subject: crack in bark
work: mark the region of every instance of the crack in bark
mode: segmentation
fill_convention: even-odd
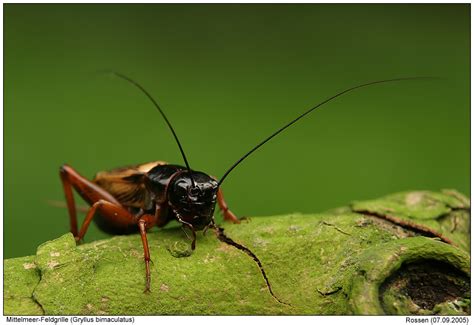
[[[457,209],[469,209],[470,205],[470,200],[460,193],[454,190],[444,189],[446,190],[442,190],[442,193],[446,194],[455,198],[465,205],[465,207]],[[455,208],[454,206],[453,208]]]
[[[435,237],[439,238],[443,242],[456,246],[450,239],[446,237],[442,234],[426,226],[418,224],[417,223],[402,219],[398,217],[386,214],[377,213],[372,211],[364,210],[355,210],[356,212],[361,213],[365,215],[383,219],[391,222],[405,229],[413,231],[432,238]]]
[[[31,299],[38,305],[41,310],[43,315],[46,315],[46,313],[42,305],[36,298],[34,295],[33,293]]]
[[[351,236],[351,234],[346,232],[342,230],[338,227],[333,224],[323,221],[322,220],[322,224],[327,225],[325,226],[330,226],[337,230],[338,231],[346,235]]]
[[[435,218],[439,220],[449,216],[452,212],[463,211],[469,213],[469,215],[471,214],[470,211],[470,207],[458,207],[456,208],[450,207],[451,210],[449,212],[442,214],[439,217]]]
[[[255,254],[248,248],[234,241],[228,237],[224,233],[224,229],[216,226],[214,227],[216,234],[217,238],[222,242],[229,245],[234,247],[242,251],[251,257],[256,262],[265,281],[268,289],[270,293],[279,303],[284,304],[290,306],[290,304],[284,302],[279,299],[273,292],[269,281],[265,271],[261,262]]]
[[[42,278],[42,274],[41,269],[37,266],[36,268],[39,278],[38,282],[35,287],[32,291],[31,296],[32,301],[37,304],[40,308],[42,312],[43,315],[46,315],[46,313],[42,305],[39,301],[35,296],[35,292],[37,288],[41,282]]]
[[[340,291],[342,288],[343,287],[338,287],[333,290],[328,292],[322,292],[321,290],[317,289],[317,292],[323,296],[325,297],[336,293]]]

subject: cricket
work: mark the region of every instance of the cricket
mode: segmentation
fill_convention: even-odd
[[[249,256],[256,262],[265,281],[269,292],[278,302],[283,303],[273,292],[262,263],[252,251],[243,245],[234,241],[224,233],[224,229],[216,224],[214,217],[215,208],[217,204],[227,222],[240,223],[240,219],[230,210],[224,198],[221,187],[228,175],[249,156],[266,143],[299,120],[325,104],[353,90],[378,84],[418,79],[425,79],[430,77],[409,77],[379,80],[357,85],[342,91],[328,98],[307,110],[260,142],[242,156],[219,178],[192,169],[176,133],[166,115],[155,99],[137,82],[118,72],[109,72],[114,76],[126,81],[137,88],[148,98],[164,119],[178,146],[185,165],[172,164],[162,161],[156,161],[100,172],[90,181],[66,163],[60,167],[60,177],[63,186],[70,222],[70,229],[78,244],[82,241],[92,220],[103,231],[110,234],[121,235],[139,233],[142,240],[145,266],[145,292],[150,292],[151,283],[150,260],[150,250],[147,239],[147,232],[154,227],[163,227],[173,220],[177,221],[184,229],[191,232],[191,247],[193,251],[196,247],[196,232],[212,230],[219,240],[240,250]],[[78,228],[77,212],[73,190],[90,206],[80,228]]]

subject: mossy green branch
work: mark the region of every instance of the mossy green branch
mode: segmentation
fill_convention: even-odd
[[[422,192],[405,192],[372,201],[354,203],[350,206],[321,214],[303,215],[299,214],[254,218],[239,225],[224,224],[226,235],[249,248],[261,261],[275,294],[288,305],[280,303],[270,295],[267,286],[255,261],[243,252],[218,240],[212,232],[198,235],[196,251],[190,251],[189,242],[181,229],[158,230],[148,234],[152,262],[152,275],[151,293],[144,293],[145,284],[143,250],[139,235],[121,236],[76,246],[72,235],[68,234],[40,246],[34,256],[6,260],[4,264],[4,314],[27,314],[162,315],[166,314],[197,315],[330,314],[428,314],[437,312],[459,314],[470,313],[469,278],[469,201],[459,193],[450,191],[442,193]],[[449,239],[454,244],[448,244],[429,234],[422,236],[414,229],[407,229],[383,218],[356,211],[375,211],[381,215],[388,210],[394,217],[423,225]],[[405,268],[414,266],[425,271],[427,281],[435,278],[431,270],[437,269],[436,278],[429,288],[417,288],[414,292],[427,291],[425,302],[410,290],[416,282]]]

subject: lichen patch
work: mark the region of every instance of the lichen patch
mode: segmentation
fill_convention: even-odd
[[[412,192],[408,194],[405,199],[405,203],[409,206],[411,206],[419,204],[422,200],[424,196],[424,193],[422,192]]]
[[[288,232],[293,233],[295,233],[301,230],[302,228],[300,226],[296,225],[290,225],[288,228]]]
[[[58,265],[60,264],[60,263],[54,260],[52,260],[47,263],[48,268],[53,269]]]
[[[262,233],[270,234],[271,235],[275,233],[275,230],[273,226],[267,226],[269,227],[265,227],[262,229]]]
[[[369,219],[363,217],[356,220],[356,226],[359,227],[365,227],[369,225],[373,224],[373,221]]]
[[[24,263],[23,266],[24,269],[31,269],[36,268],[36,264],[34,263]]]
[[[130,256],[132,257],[143,258],[143,252],[141,252],[135,249],[131,249],[129,253]]]
[[[230,246],[226,244],[222,243],[221,243],[217,249],[219,251],[226,252],[224,253],[229,253],[234,252],[234,249]]]
[[[268,240],[265,240],[259,237],[253,240],[254,245],[258,247],[266,247],[269,242]]]
[[[163,283],[162,283],[160,287],[160,290],[164,292],[168,292],[169,290],[169,286]]]
[[[177,258],[187,257],[191,256],[192,252],[192,250],[190,246],[186,243],[181,241],[177,241],[167,247],[168,252],[174,257]]]
[[[214,260],[217,258],[214,256],[212,256],[208,253],[207,253],[205,258],[203,259],[203,263],[206,264],[214,262]]]

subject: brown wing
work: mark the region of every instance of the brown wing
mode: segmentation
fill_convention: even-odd
[[[149,202],[148,194],[143,182],[143,178],[145,174],[154,167],[158,165],[165,165],[168,163],[161,161],[157,161],[138,165],[119,168],[108,171],[98,172],[92,181],[111,194],[122,204],[129,207],[144,208],[145,204]]]

